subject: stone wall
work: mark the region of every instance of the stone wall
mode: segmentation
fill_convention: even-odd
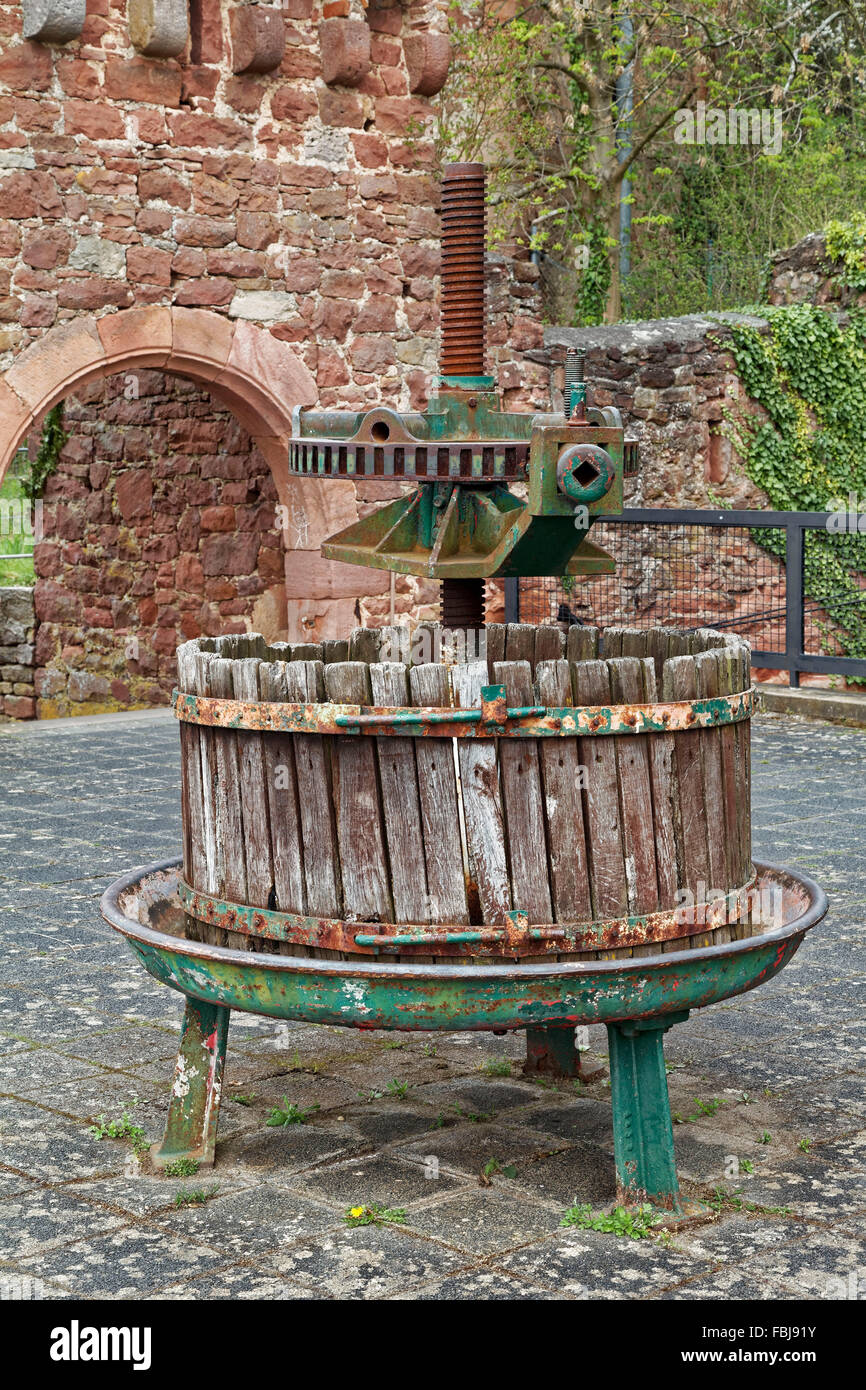
[[[778,253],[771,259],[767,296],[767,302],[774,305],[807,302],[821,306],[846,308],[866,305],[866,291],[857,291],[841,283],[838,274],[840,267],[832,262],[827,252],[825,237],[820,233],[814,233],[805,237],[793,247]]]
[[[154,371],[97,381],[66,403],[64,418],[69,437],[44,493],[43,538],[35,547],[36,664],[37,713],[42,717],[165,703],[175,680],[174,651],[189,637],[258,629],[273,637],[286,635],[283,547],[271,470],[233,417],[195,385]]]
[[[170,648],[194,630],[254,626],[295,639],[332,635],[384,614],[432,613],[434,587],[322,561],[320,541],[391,495],[383,484],[286,485],[285,424],[273,419],[275,394],[290,415],[297,373],[281,393],[282,362],[271,348],[294,352],[312,373],[323,406],[420,405],[426,397],[437,358],[439,229],[433,99],[446,78],[449,50],[443,5],[386,0],[285,0],[281,7],[200,0],[188,7],[169,0],[28,0],[0,6],[0,374],[0,461],[37,418],[69,362],[78,374],[66,416],[72,435],[47,494],[45,537],[37,557],[39,709],[43,715],[154,702],[171,687]],[[496,373],[512,409],[546,404],[547,369],[526,356],[542,344],[536,267],[506,247],[489,265],[488,369]],[[244,417],[268,464],[226,408],[238,390],[235,378],[220,392],[235,359],[247,376],[266,371],[271,412],[262,424]],[[170,364],[196,361],[195,386],[154,372],[165,334]],[[274,531],[275,484],[288,513],[282,536]],[[123,395],[130,370],[141,378],[134,401]]]
[[[573,345],[585,353],[590,403],[620,407],[628,436],[640,442],[640,469],[637,476],[626,480],[626,505],[637,507],[712,507],[718,497],[725,505],[744,509],[766,507],[768,499],[747,477],[723,427],[726,413],[759,409],[745,398],[726,342],[731,322],[743,322],[766,328],[766,321],[746,315],[727,314],[710,317],[692,315],[679,318],[578,329],[550,328],[545,331],[545,349],[552,390],[562,396],[564,351]]]
[[[30,719],[36,712],[34,693],[34,640],[35,622],[33,590],[25,587],[0,587],[0,719]]]

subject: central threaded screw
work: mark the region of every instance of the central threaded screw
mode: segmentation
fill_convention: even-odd
[[[481,163],[454,163],[443,168],[441,223],[442,228],[440,373],[444,376],[484,376],[485,301],[485,168]]]

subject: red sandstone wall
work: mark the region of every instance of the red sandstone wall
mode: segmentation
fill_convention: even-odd
[[[270,637],[284,635],[286,623],[282,543],[276,524],[276,493],[269,467],[234,419],[194,385],[153,371],[95,383],[67,402],[65,418],[70,437],[45,491],[44,540],[36,547],[36,692],[40,716],[164,703],[175,681],[174,653],[178,644],[192,636],[258,629]],[[139,394],[129,399],[130,382]]]

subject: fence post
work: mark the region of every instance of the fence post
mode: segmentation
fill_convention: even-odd
[[[518,623],[520,619],[519,581],[517,577],[504,579],[504,595],[505,623]]]
[[[789,520],[786,527],[786,656],[789,661],[789,683],[790,687],[798,687],[800,682],[799,664],[793,664],[794,659],[798,662],[804,651],[804,528],[800,522]]]

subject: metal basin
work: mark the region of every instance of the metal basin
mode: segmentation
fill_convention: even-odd
[[[808,930],[824,917],[828,904],[823,890],[811,880],[782,867],[756,863],[759,889],[779,890],[782,926],[744,940],[681,952],[607,961],[496,964],[406,964],[365,960],[347,961],[243,952],[183,939],[183,912],[176,892],[180,860],[131,871],[108,889],[100,902],[104,918],[124,936],[146,969],[156,978],[190,998],[277,1018],[356,1027],[405,1030],[518,1029],[546,1024],[570,1026],[660,1017],[712,1004],[768,981],[788,963]]]

